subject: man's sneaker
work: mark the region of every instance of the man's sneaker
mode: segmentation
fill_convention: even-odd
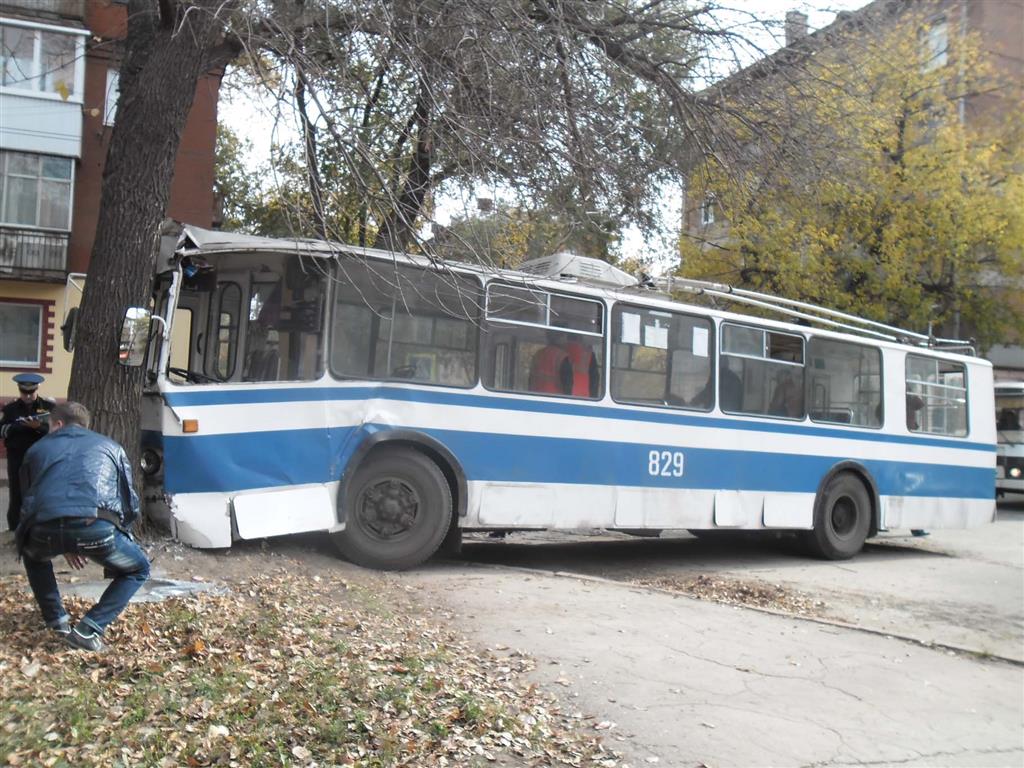
[[[70,624],[67,622],[63,622],[50,628],[56,635],[58,639],[67,641],[66,640],[72,630]]]
[[[69,631],[65,639],[67,644],[71,647],[77,649],[97,652],[105,649],[100,633],[94,631],[84,627],[80,622],[79,624]]]

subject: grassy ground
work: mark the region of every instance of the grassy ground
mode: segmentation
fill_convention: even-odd
[[[107,633],[110,651],[94,654],[67,649],[44,629],[23,576],[0,577],[0,702],[0,757],[10,765],[195,766],[421,766],[538,765],[615,766],[619,762],[590,737],[580,735],[549,700],[521,681],[530,659],[479,653],[450,631],[431,624],[398,588],[362,587],[335,575],[311,576],[286,568],[236,582],[226,594],[201,594],[154,604],[131,605]],[[71,599],[66,605],[75,617],[89,606]]]

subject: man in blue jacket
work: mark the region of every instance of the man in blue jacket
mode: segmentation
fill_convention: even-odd
[[[69,401],[52,408],[49,434],[28,449],[21,468],[22,518],[17,531],[17,541],[30,584],[47,626],[57,632],[73,648],[95,651],[103,650],[102,635],[149,576],[149,562],[141,548],[131,538],[130,527],[139,514],[139,499],[133,488],[131,468],[121,445],[88,429],[90,414],[83,405]],[[80,570],[89,559],[103,566],[105,575],[113,579],[98,601],[73,628],[63,605],[50,560],[61,553],[72,567]]]

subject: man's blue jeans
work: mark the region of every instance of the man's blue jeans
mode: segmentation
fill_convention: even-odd
[[[103,566],[105,575],[113,578],[99,600],[82,619],[86,626],[102,634],[106,628],[121,612],[135,593],[149,577],[149,561],[140,547],[110,522],[96,518],[64,518],[34,525],[29,532],[23,553],[23,559],[29,582],[47,625],[52,628],[68,622],[69,618],[63,606],[51,562],[53,557],[68,553],[81,555]]]

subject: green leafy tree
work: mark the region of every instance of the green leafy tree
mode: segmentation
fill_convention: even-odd
[[[252,152],[252,142],[241,139],[229,128],[222,123],[218,125],[215,155],[215,195],[221,214],[221,226],[225,229],[256,234],[257,223],[266,217],[266,202],[264,189],[266,170],[248,160]]]
[[[621,235],[616,223],[595,214],[575,215],[573,211],[544,209],[527,210],[509,206],[498,206],[494,209],[471,216],[455,217],[449,226],[435,226],[435,237],[425,245],[433,253],[446,259],[468,261],[498,268],[515,268],[524,261],[565,251],[616,263],[615,247]]]

